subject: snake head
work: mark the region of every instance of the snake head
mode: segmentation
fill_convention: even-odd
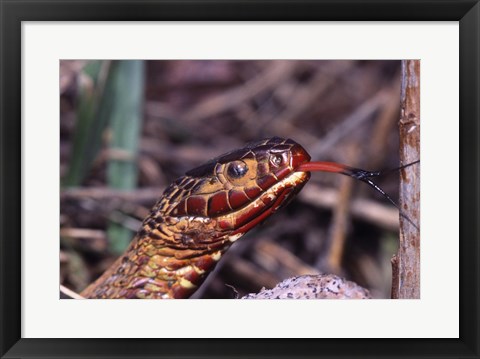
[[[292,140],[275,137],[251,143],[240,149],[235,150],[213,159],[206,163],[188,172],[165,191],[165,197],[169,203],[166,215],[173,217],[191,217],[211,219],[215,224],[215,232],[220,236],[230,235],[238,237],[243,234],[273,213],[290,199],[300,190],[309,178],[310,174],[306,172],[296,172],[295,169],[302,164],[310,161],[310,156],[301,146]]]

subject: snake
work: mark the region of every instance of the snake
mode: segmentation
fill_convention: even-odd
[[[215,158],[187,172],[172,183],[155,204],[126,250],[102,275],[80,293],[81,297],[95,299],[173,299],[188,298],[197,290],[225,253],[238,239],[290,202],[309,180],[311,171],[319,170],[344,174],[367,182],[379,173],[361,170],[331,162],[310,162],[311,157],[304,148],[293,140],[274,137],[251,143]]]

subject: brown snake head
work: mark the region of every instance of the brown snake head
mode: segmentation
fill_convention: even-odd
[[[208,224],[202,228],[202,232],[191,233],[192,240],[197,243],[214,241],[220,237],[229,236],[232,241],[252,228],[274,212],[297,192],[309,178],[309,172],[294,172],[298,166],[309,161],[310,157],[302,147],[290,139],[286,140],[276,137],[269,139],[255,142],[216,158],[201,166],[187,172],[185,176],[180,178],[165,192],[164,196],[171,204],[165,212],[166,216],[177,218],[187,217],[192,218],[199,217],[207,220]],[[206,237],[201,233],[208,232],[207,227],[212,226],[213,221],[215,230]]]
[[[310,173],[295,171],[299,166],[310,161],[310,156],[301,146],[292,140],[275,137],[249,144],[242,148],[220,156],[188,172],[169,186],[143,223],[142,227],[126,252],[112,267],[82,293],[85,297],[98,298],[186,298],[195,291],[232,243],[284,205],[300,190],[310,177]]]

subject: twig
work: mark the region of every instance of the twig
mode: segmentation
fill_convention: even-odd
[[[401,117],[399,124],[400,136],[400,156],[401,164],[413,162],[420,159],[420,62],[416,60],[403,60],[402,65]],[[400,220],[400,241],[397,259],[393,264],[399,267],[392,270],[399,275],[392,279],[392,298],[401,298],[416,299],[420,298],[420,231],[402,216]],[[400,206],[404,212],[415,224],[419,229],[420,203],[420,165],[406,167],[401,171],[400,184]]]
[[[98,200],[120,199],[124,201],[135,202],[154,201],[161,197],[164,188],[146,188],[127,191],[114,189],[106,187],[78,187],[74,188],[66,188],[60,193],[61,200],[68,199],[81,199],[88,198]]]
[[[243,86],[234,88],[234,89],[218,95],[210,97],[192,108],[181,117],[186,121],[191,122],[197,121],[220,114],[227,110],[232,109],[250,99],[275,86],[286,78],[290,77],[295,70],[296,64],[294,61],[279,61],[273,63],[265,72],[251,80]]]
[[[289,251],[275,243],[268,240],[262,240],[262,238],[256,238],[257,243],[254,248],[253,256],[256,258],[256,262],[269,272],[274,273],[279,273],[279,276],[283,277],[287,277],[310,274],[319,274],[318,270],[307,264]]]
[[[310,153],[313,159],[321,158],[327,152],[340,140],[346,135],[352,132],[356,128],[362,124],[367,120],[382,106],[388,101],[389,95],[383,88],[367,101],[360,106],[341,123],[331,130],[328,134],[318,141],[318,144],[310,148]]]
[[[380,110],[371,133],[371,137],[369,141],[368,152],[368,165],[365,167],[376,169],[383,163],[385,158],[388,153],[386,150],[391,142],[391,138],[390,134],[397,130],[394,127],[398,122],[400,111],[400,104],[398,100],[400,93],[400,89],[392,86],[388,91],[389,93],[388,100]],[[399,83],[399,74],[395,78],[394,83]]]
[[[391,259],[392,273],[392,286],[391,288],[392,298],[398,298],[398,289],[399,277],[398,268],[399,270],[398,263],[398,259],[396,255],[393,255]]]
[[[344,249],[347,234],[350,215],[349,211],[352,193],[355,184],[352,178],[343,177],[340,179],[339,198],[334,210],[332,223],[330,227],[330,232],[328,244],[327,264],[328,272],[332,272],[339,275],[341,272]],[[348,147],[347,152],[349,163],[357,163],[360,153],[357,142],[352,142]]]
[[[70,299],[85,299],[84,297],[62,285],[60,285],[60,293],[64,295]]]
[[[301,143],[306,145],[318,142],[318,138],[310,133],[295,126],[294,122],[301,117],[305,113],[313,107],[318,104],[320,98],[330,90],[337,82],[339,78],[347,73],[353,66],[351,62],[347,61],[328,66],[324,69],[317,71],[314,76],[307,85],[297,88],[289,99],[285,109],[279,114],[273,118],[276,133],[288,137],[295,133],[295,139]]]
[[[353,199],[350,210],[351,215],[362,220],[373,223],[385,229],[394,231],[398,230],[399,225],[398,218],[398,210],[392,206],[381,204],[371,200],[363,199]],[[313,183],[308,184],[297,197],[304,202],[321,208],[330,209],[334,208],[336,202],[337,203],[339,194],[337,190],[331,189],[323,188]]]
[[[236,278],[237,283],[244,281],[246,285],[247,284],[252,288],[262,288],[263,286],[272,287],[277,284],[279,279],[271,273],[260,268],[247,261],[240,258],[236,258],[225,264],[225,269],[233,272],[233,277]]]
[[[190,169],[191,165],[198,165],[211,158],[218,156],[219,153],[225,152],[235,146],[241,144],[230,138],[228,139],[229,143],[229,146],[222,147],[217,140],[215,146],[209,147],[187,144],[180,146],[172,146],[158,141],[158,139],[152,138],[143,138],[140,143],[141,151],[146,152],[161,163],[170,162],[174,159],[176,163],[184,164],[185,170]],[[228,141],[225,141],[225,145],[227,145]]]
[[[100,230],[89,229],[83,228],[61,228],[60,231],[60,236],[63,237],[67,237],[76,239],[79,238],[85,238],[95,240],[102,240],[106,238],[106,235],[104,231]]]

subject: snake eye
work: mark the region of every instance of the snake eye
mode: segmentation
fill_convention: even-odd
[[[248,167],[245,162],[241,161],[234,161],[228,165],[227,172],[229,177],[235,179],[237,179],[243,177],[248,171]]]
[[[270,158],[270,162],[271,162],[273,166],[278,167],[284,164],[284,157],[280,154],[272,154]]]

